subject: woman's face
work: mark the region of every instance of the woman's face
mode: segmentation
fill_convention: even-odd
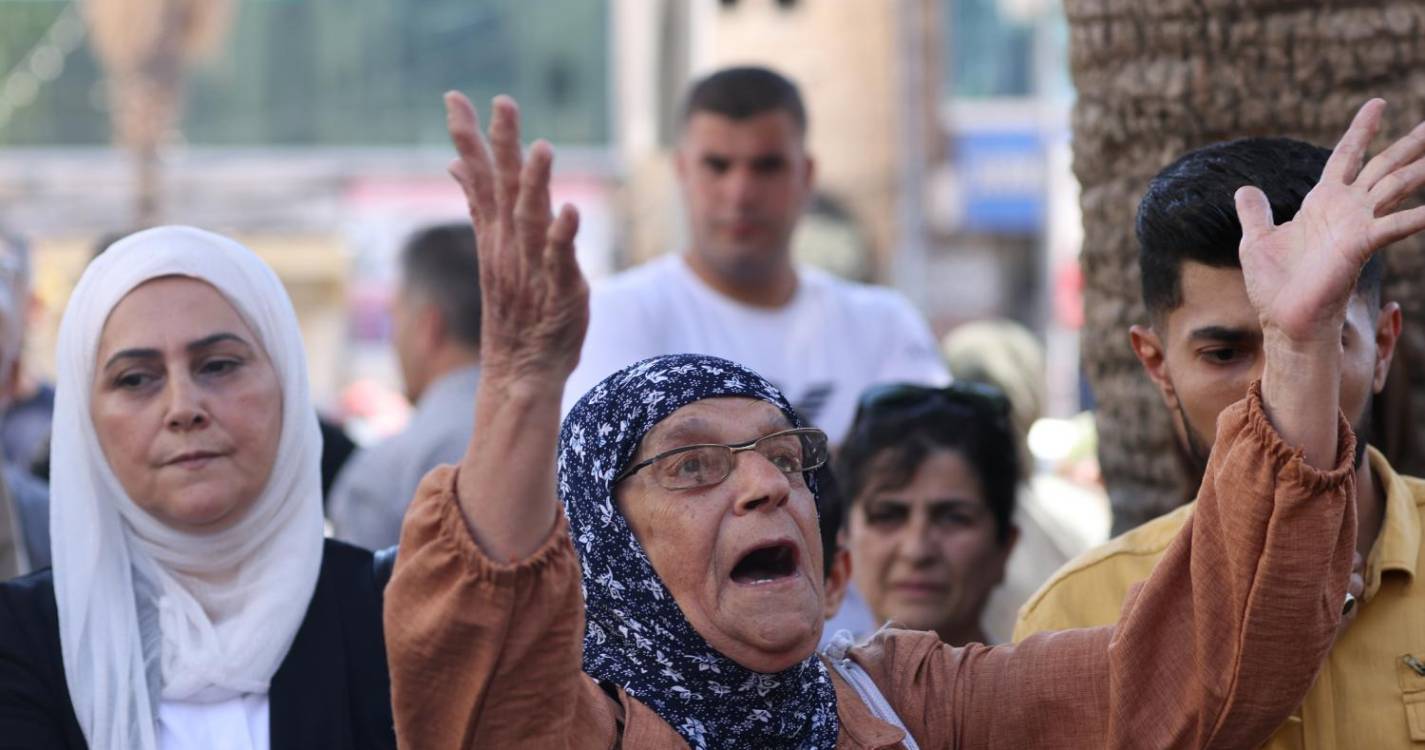
[[[198,533],[218,531],[234,525],[264,489],[275,460],[282,424],[282,396],[278,376],[252,330],[225,298],[208,283],[184,277],[165,277],[145,282],[126,295],[110,313],[100,337],[90,413],[105,457],[128,496],[142,509],[172,528]]]
[[[800,475],[786,475],[755,451],[738,452],[732,473],[720,484],[694,490],[663,490],[648,468],[632,475],[615,487],[618,504],[653,566],[693,628],[716,650],[748,669],[761,672],[778,672],[803,660],[814,651],[822,630],[822,556],[814,497]],[[663,420],[645,436],[631,464],[685,445],[704,443],[739,444],[791,427],[785,416],[771,404],[747,398],[715,398],[689,404]]]
[[[1001,581],[1014,538],[1003,544],[997,543],[995,522],[977,474],[959,452],[941,448],[926,455],[907,482],[896,482],[904,477],[892,476],[885,452],[873,457],[869,481],[854,502],[848,533],[853,580],[878,620],[916,629],[936,631],[948,642],[979,637],[979,618],[989,594]]]

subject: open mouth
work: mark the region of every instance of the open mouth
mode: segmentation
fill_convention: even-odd
[[[770,582],[791,576],[796,573],[797,554],[796,547],[789,542],[777,542],[751,550],[736,564],[731,573],[731,577],[735,582],[747,584],[757,584]]]

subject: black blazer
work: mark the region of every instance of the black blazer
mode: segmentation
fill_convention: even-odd
[[[269,691],[271,749],[278,750],[317,748],[351,748],[355,750],[380,750],[396,748],[382,622],[382,589],[389,570],[373,564],[373,553],[340,542],[327,540],[316,590],[291,648],[273,678]],[[79,750],[87,747],[75,717],[64,676],[51,571],[45,570],[0,584],[0,748],[49,748]]]

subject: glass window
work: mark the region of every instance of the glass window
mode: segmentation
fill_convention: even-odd
[[[583,0],[421,0],[241,0],[224,50],[193,73],[188,85],[183,131],[187,142],[208,145],[408,145],[445,143],[440,94],[451,88],[464,90],[480,105],[497,93],[509,93],[519,99],[528,129],[560,143],[603,144],[610,138],[608,3]],[[109,141],[107,107],[97,63],[83,43],[67,56],[63,74],[40,88],[32,104],[17,108],[8,122],[0,121],[0,145],[96,144]],[[69,3],[58,0],[0,0],[0,75],[15,66]]]
[[[962,98],[1025,97],[1039,96],[1068,97],[1073,95],[1067,68],[1067,28],[1060,3],[1043,0],[947,0],[942,11],[944,49],[942,78],[948,96]]]

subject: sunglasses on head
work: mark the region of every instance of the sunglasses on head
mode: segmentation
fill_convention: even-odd
[[[858,402],[857,421],[866,416],[877,416],[941,405],[953,405],[966,407],[996,417],[1007,417],[1010,413],[1010,402],[1004,393],[996,387],[982,383],[966,381],[956,381],[945,387],[930,387],[905,383],[898,383],[873,386],[864,391]]]

